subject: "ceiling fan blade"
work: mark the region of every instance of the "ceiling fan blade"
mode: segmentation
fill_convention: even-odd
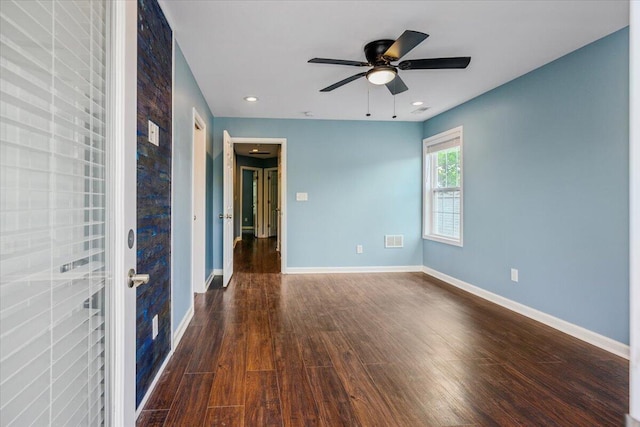
[[[338,65],[359,66],[368,66],[371,65],[365,62],[346,60],[335,59],[319,58],[313,58],[308,61],[308,63],[332,64]]]
[[[390,82],[386,84],[387,89],[388,88],[392,95],[396,95],[403,92],[408,90],[408,88],[401,78],[397,75],[396,76],[391,82]]]
[[[394,61],[399,59],[405,55],[428,37],[429,35],[421,32],[406,30],[387,50],[383,55],[384,57]]]
[[[406,60],[399,63],[398,66],[401,70],[424,69],[465,69],[469,64],[472,57],[451,57],[449,58],[436,58],[424,59]]]
[[[347,78],[331,85],[325,88],[320,90],[320,92],[328,92],[340,87],[357,79],[366,75],[366,72],[362,72]]]

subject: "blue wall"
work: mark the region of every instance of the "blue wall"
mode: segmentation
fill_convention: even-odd
[[[628,29],[623,29],[424,123],[424,136],[428,137],[459,125],[464,125],[464,248],[424,240],[423,257],[426,266],[624,343],[629,343],[629,251],[628,204],[629,80]],[[519,284],[510,282],[510,267],[519,269]]]
[[[194,107],[207,126],[206,145],[208,154],[212,151],[213,131],[213,116],[177,43],[175,47],[174,118],[174,156],[173,183],[174,187],[173,216],[174,245],[173,258],[173,283],[172,287],[173,307],[174,312],[172,330],[175,331],[185,316],[194,299],[191,291],[191,267],[192,245],[191,233],[192,217],[191,209],[192,205],[193,135],[193,112]],[[207,239],[205,275],[197,280],[205,281],[212,269],[211,239]],[[208,170],[207,183],[210,181],[212,171]],[[210,220],[207,235],[210,235]],[[208,161],[210,170],[210,154]]]
[[[289,267],[405,266],[422,264],[421,219],[421,152],[422,124],[415,122],[384,122],[221,118],[216,116],[214,142],[213,222],[215,226],[213,235],[215,268],[222,268],[222,222],[216,218],[222,207],[222,132],[227,129],[232,137],[287,137],[287,191],[288,227],[287,250]],[[384,234],[405,234],[405,245],[404,249],[384,249]],[[295,202],[295,192],[308,192],[308,202]],[[357,244],[364,245],[364,253],[359,255],[354,252]]]

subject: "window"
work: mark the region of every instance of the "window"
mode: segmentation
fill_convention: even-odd
[[[451,244],[462,247],[463,216],[463,196],[462,127],[458,127],[423,140],[424,203],[423,208],[423,238]]]
[[[111,144],[107,137],[107,98],[109,94],[110,16],[111,2],[104,0],[12,1],[0,0],[0,179],[1,183],[0,226],[0,426],[59,425],[100,426],[109,424],[109,377],[108,370],[110,360],[108,308],[112,269],[108,242],[112,241],[109,225],[110,174],[107,159]]]

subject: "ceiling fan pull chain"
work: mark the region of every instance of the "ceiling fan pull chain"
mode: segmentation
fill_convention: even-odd
[[[366,117],[370,117],[371,116],[370,111],[370,88],[368,84],[367,85],[367,110]]]
[[[395,119],[397,117],[396,114],[396,96],[394,93],[393,98],[393,114],[392,119]],[[395,86],[395,83],[394,84]]]

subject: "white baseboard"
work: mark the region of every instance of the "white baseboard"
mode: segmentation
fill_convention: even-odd
[[[320,274],[343,273],[377,273],[400,272],[421,272],[423,267],[419,265],[414,266],[374,266],[352,267],[287,267],[285,274]]]
[[[140,404],[136,410],[136,418],[139,416],[149,398],[153,392],[156,386],[158,381],[166,367],[174,352],[182,338],[190,322],[194,315],[194,306],[192,304],[182,321],[173,334],[172,348],[161,366]]]
[[[214,269],[213,271],[213,275],[218,276],[224,275],[223,274],[223,269]]]
[[[192,303],[180,324],[178,326],[176,330],[173,335],[173,341],[172,343],[174,351],[177,347],[183,336],[190,322],[194,315],[194,307]]]
[[[215,274],[215,270],[211,272],[206,281],[205,288],[206,289],[208,289],[212,282],[214,278]]]
[[[424,273],[434,277],[463,290],[515,312],[530,318],[602,349],[628,360],[630,356],[630,350],[629,346],[584,328],[522,304],[488,291],[425,266],[421,269]]]
[[[161,376],[173,354],[173,348],[169,352],[160,368],[156,374],[150,386],[137,409],[136,410],[136,418],[139,416],[147,402],[147,401],[152,394]]]
[[[235,238],[233,244],[234,249],[236,245],[236,244],[241,241],[242,241],[242,236],[239,236]]]

